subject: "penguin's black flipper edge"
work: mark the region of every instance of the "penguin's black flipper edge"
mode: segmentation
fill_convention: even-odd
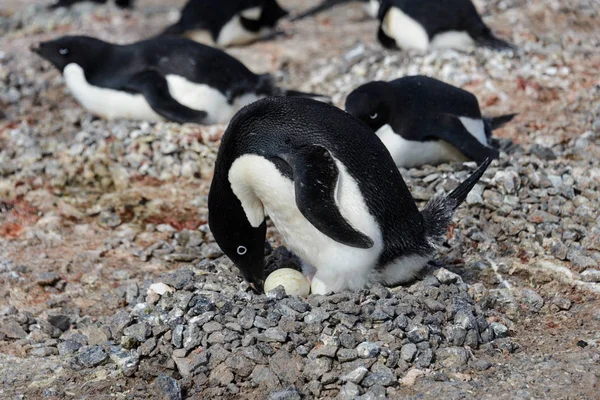
[[[382,22],[380,24],[377,35],[379,41],[385,49],[398,49],[396,41],[385,33],[382,26]]]
[[[480,165],[488,159],[496,159],[500,156],[498,150],[485,145],[480,142],[469,132],[458,118],[449,115],[445,115],[439,118],[434,128],[430,127],[422,130],[423,132],[427,132],[427,136],[431,136],[444,141],[450,144],[456,148],[467,157]]]
[[[370,237],[354,229],[342,215],[335,200],[335,192],[339,175],[339,171],[334,159],[327,149],[318,145],[308,145],[293,153],[279,156],[292,167],[295,191],[296,205],[305,218],[318,230],[335,241],[353,247],[366,249],[372,247],[374,243]]]
[[[171,95],[168,88],[168,84],[164,76],[157,71],[153,70],[146,70],[133,76],[124,87],[127,89],[142,94],[145,98],[150,106],[155,112],[168,120],[180,123],[186,123],[190,122],[200,124],[204,123],[207,116],[207,112],[192,109],[181,104],[174,99]]]

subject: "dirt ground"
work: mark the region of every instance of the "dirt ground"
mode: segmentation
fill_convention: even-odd
[[[84,33],[123,43],[154,35],[175,18],[182,0],[138,0],[134,12],[93,6],[71,15],[45,17],[44,11],[34,10],[29,17],[22,14],[31,4],[45,2],[2,0],[0,15],[27,21],[0,37],[0,77],[6,90],[0,102],[4,116],[0,124],[0,230],[0,316],[12,315],[12,308],[40,320],[56,314],[75,315],[80,326],[90,325],[130,307],[124,294],[132,284],[141,286],[183,266],[187,262],[139,255],[145,251],[167,248],[175,232],[206,229],[207,217],[206,199],[218,140],[226,127],[162,124],[148,128],[137,124],[95,120],[79,107],[67,91],[58,73],[26,50],[33,43],[63,34]],[[480,10],[498,35],[511,37],[527,53],[515,59],[490,53],[415,55],[382,51],[375,39],[376,22],[366,17],[359,4],[346,5],[315,18],[293,23],[282,21],[283,34],[275,40],[227,50],[256,72],[272,72],[284,86],[331,95],[340,107],[349,87],[359,81],[396,77],[411,71],[409,56],[415,58],[420,74],[429,72],[475,93],[488,115],[518,112],[517,119],[496,134],[524,146],[540,145],[554,149],[563,163],[574,170],[589,168],[590,186],[577,193],[590,199],[592,218],[578,226],[584,236],[600,230],[598,211],[598,161],[600,157],[600,54],[599,5],[597,1],[477,1]],[[503,266],[481,269],[468,264],[468,256],[452,267],[468,284],[482,283],[488,288],[532,289],[544,299],[544,305],[532,313],[525,300],[505,310],[511,319],[510,334],[520,348],[514,353],[492,350],[488,355],[493,367],[483,371],[471,370],[438,380],[434,373],[396,391],[400,398],[600,399],[600,282],[581,278],[581,272],[598,268],[600,247],[586,247],[588,264],[578,266],[574,259],[531,256],[525,243],[522,252],[496,261]],[[108,370],[79,371],[68,368],[59,354],[33,352],[40,347],[27,340],[13,340],[0,333],[0,398],[160,398],[143,376],[127,376]],[[172,141],[186,148],[201,144],[199,170],[187,176],[169,173],[170,164],[153,157],[154,175],[125,163],[132,147],[115,148],[124,132],[147,129],[162,142],[153,148]],[[73,145],[95,135],[103,138],[106,148],[88,156],[83,149],[73,150]],[[569,145],[589,131],[586,151],[570,151]],[[281,1],[289,10],[298,10],[316,1]],[[348,52],[362,46],[364,61],[353,61]],[[10,86],[20,93],[18,100],[9,100]],[[112,164],[99,156],[115,151]],[[486,258],[475,247],[468,254]],[[517,153],[507,164],[519,164]],[[44,26],[44,17],[56,22]],[[118,164],[127,172],[123,179]]]

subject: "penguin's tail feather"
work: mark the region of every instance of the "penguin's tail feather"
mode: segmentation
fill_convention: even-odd
[[[513,114],[508,114],[495,117],[483,117],[485,127],[485,131],[487,138],[490,138],[493,131],[501,127],[512,120],[516,116],[519,114],[515,113]]]
[[[478,182],[493,160],[488,158],[480,165],[476,171],[472,174],[454,190],[448,196],[437,196],[431,199],[426,205],[421,213],[423,217],[425,226],[425,235],[432,244],[436,244],[442,241],[450,224],[455,211],[458,207],[466,198],[468,194]]]
[[[489,29],[486,29],[484,33],[480,35],[476,38],[476,42],[481,46],[490,48],[496,50],[516,50],[517,48],[515,45],[508,42],[495,36]]]

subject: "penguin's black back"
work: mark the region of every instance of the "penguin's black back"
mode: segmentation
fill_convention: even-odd
[[[433,78],[418,75],[399,78],[389,82],[393,90],[393,94],[402,114],[408,114],[412,116],[420,116],[436,114],[447,114],[455,116],[462,116],[477,119],[481,119],[481,114],[477,98],[471,93],[462,89]]]
[[[182,10],[180,19],[176,26],[181,31],[172,33],[181,33],[186,30],[208,30],[215,37],[217,37],[222,27],[237,14],[243,10],[255,7],[262,7],[266,0],[190,0]],[[166,33],[170,33],[168,29]]]
[[[384,249],[378,264],[383,265],[402,255],[423,254],[431,249],[425,238],[423,219],[402,177],[385,147],[366,125],[349,114],[333,106],[310,99],[270,97],[256,102],[242,109],[232,120],[223,137],[215,170],[214,181],[226,181],[230,167],[237,158],[245,154],[256,154],[271,160],[284,175],[291,177],[292,171],[282,160],[282,156],[308,145],[321,145],[346,167],[347,171],[356,181],[367,206],[380,227],[384,241]]]
[[[487,29],[476,9],[470,0],[384,0],[380,16],[384,15],[391,5],[400,9],[406,14],[421,24],[425,29],[430,39],[439,33],[451,30],[463,31],[467,31],[474,36],[478,36],[478,32],[482,32]]]
[[[105,59],[100,60],[86,72],[86,77],[92,84],[96,83],[104,87],[113,87],[117,88],[133,75],[149,69],[157,71],[163,76],[172,75],[181,76],[192,82],[200,84],[206,84],[224,93],[232,89],[232,87],[257,86],[260,77],[253,73],[239,61],[221,50],[179,37],[162,36],[126,45],[112,45],[110,53]]]

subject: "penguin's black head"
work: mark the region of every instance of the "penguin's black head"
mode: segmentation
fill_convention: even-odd
[[[209,218],[209,225],[212,233],[217,243],[225,254],[229,257],[240,270],[245,280],[249,282],[252,288],[259,293],[263,293],[264,275],[264,259],[266,228],[266,221],[255,229],[249,222],[240,202],[233,192],[226,174],[221,170],[221,166],[217,164],[210,190],[208,202]]]
[[[375,131],[376,131],[384,125],[389,122],[391,111],[391,99],[388,97],[387,82],[371,82],[354,90],[346,99],[345,108],[347,112],[364,122]]]
[[[31,50],[38,54],[50,62],[58,69],[62,72],[66,66],[73,63],[85,68],[96,64],[106,52],[110,49],[110,44],[94,38],[82,36],[65,36],[54,40],[43,42],[36,46],[32,46]]]
[[[275,26],[278,20],[290,14],[278,4],[276,0],[267,0],[261,14],[261,19],[262,25],[267,26],[271,28]]]

